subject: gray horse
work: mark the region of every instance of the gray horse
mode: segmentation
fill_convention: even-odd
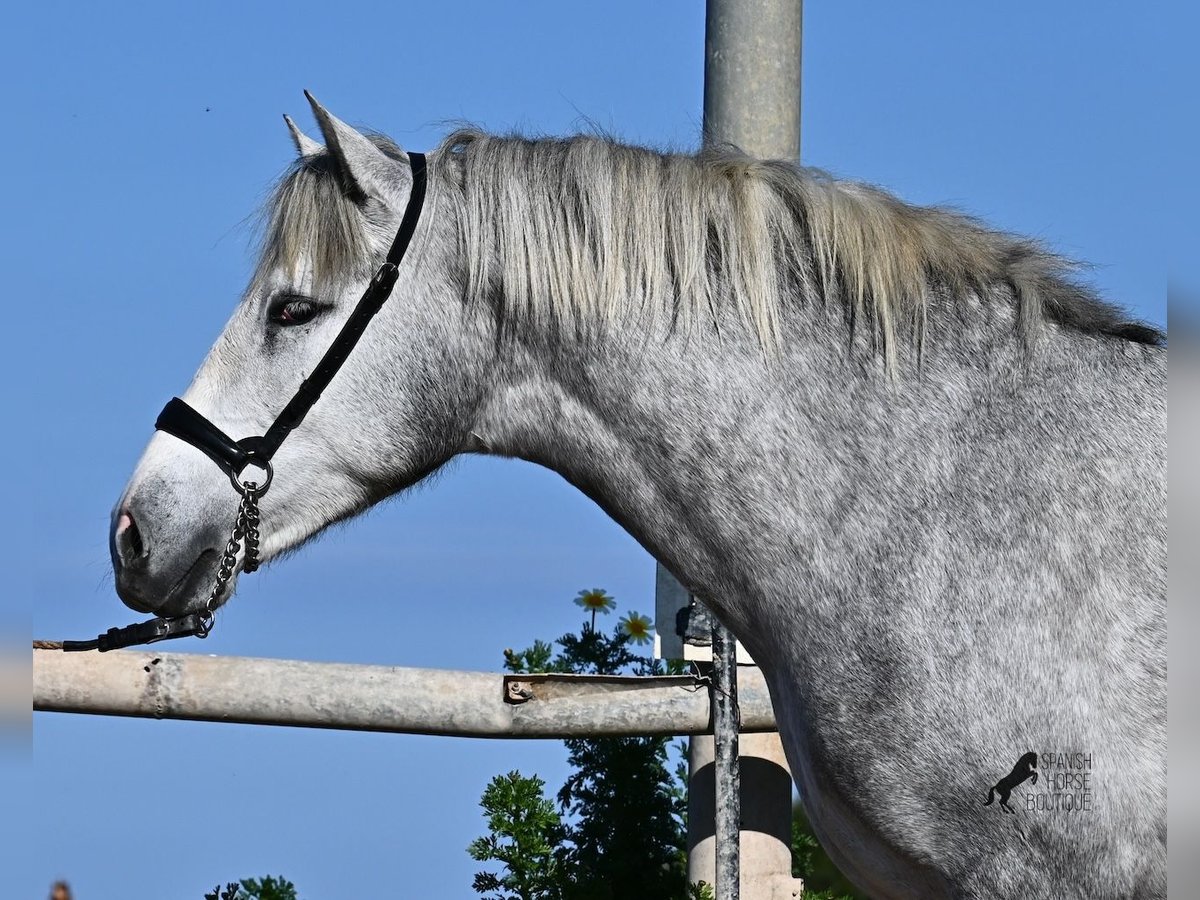
[[[394,294],[314,410],[275,457],[275,482],[262,503],[262,554],[268,560],[416,482],[461,452],[518,457],[552,468],[593,499],[723,618],[764,668],[794,775],[820,840],[849,877],[876,897],[1165,897],[1166,352],[1161,335],[1100,301],[1042,248],[943,210],[912,207],[878,190],[730,151],[668,155],[595,137],[531,140],[466,131],[453,134],[429,157],[429,199]],[[269,204],[263,256],[245,295],[183,398],[233,437],[262,433],[330,342],[387,247],[412,183],[406,154],[388,139],[354,131],[313,102],[324,145],[292,129],[300,156]],[[129,607],[164,615],[199,610],[206,602],[238,501],[226,477],[194,447],[161,433],[152,439],[113,515],[112,543],[118,591]],[[979,801],[1015,758],[1036,747],[1043,780],[1014,789],[1011,816]],[[1051,761],[1087,758],[1088,805],[1059,806],[1053,792],[1079,789],[1056,777]]]

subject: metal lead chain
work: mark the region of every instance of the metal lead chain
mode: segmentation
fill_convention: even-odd
[[[266,490],[259,488],[255,482],[246,482],[240,486],[242,497],[233,529],[222,557],[214,586],[206,603],[203,615],[203,629],[197,636],[206,638],[214,622],[214,612],[219,597],[233,574],[237,561],[237,557],[244,540],[245,548],[243,570],[247,573],[252,573],[259,567],[260,517],[257,498]]]
[[[245,552],[243,564],[243,570],[247,573],[251,573],[257,570],[259,566],[259,533],[260,515],[257,503],[258,492],[254,491],[255,483],[250,483],[247,490],[243,495],[239,509],[238,520],[235,530],[240,528],[245,541]]]
[[[243,542],[245,547],[243,570],[251,573],[259,567],[260,517],[258,502],[269,487],[272,475],[269,459],[260,464],[267,472],[261,487],[255,482],[243,482],[234,475],[232,480],[242,497],[232,532],[222,557],[213,589],[203,609],[198,612],[174,617],[159,617],[122,628],[112,628],[92,641],[33,641],[34,649],[57,649],[65,651],[106,651],[187,636],[208,637],[215,622],[214,612],[219,597],[232,577]]]

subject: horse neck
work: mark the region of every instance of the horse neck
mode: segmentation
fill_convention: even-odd
[[[944,509],[968,519],[986,512],[958,507],[958,484],[972,466],[996,467],[977,477],[1020,493],[1020,459],[1034,449],[1032,436],[1067,444],[1088,417],[1138,415],[1138,368],[1147,348],[1049,326],[1032,354],[1018,336],[1013,302],[931,298],[922,349],[901,329],[900,370],[889,376],[866,328],[851,329],[840,301],[805,298],[785,318],[778,360],[765,361],[755,336],[737,322],[723,322],[720,339],[697,328],[689,341],[659,322],[616,323],[591,340],[505,341],[497,388],[480,419],[480,438],[491,451],[545,464],[585,492],[695,592],[708,600],[753,652],[755,639],[812,643],[848,627],[846,615],[872,615],[864,596],[879,604],[905,599],[905,590],[931,592],[926,601],[936,606],[935,580],[902,581],[925,545],[923,517]],[[985,544],[996,535],[982,527],[961,539]],[[1106,398],[1104,405],[1079,401],[1087,396]]]
[[[891,380],[861,332],[856,345],[838,311],[808,302],[806,315],[788,323],[779,358],[767,363],[755,338],[732,322],[719,341],[703,334],[690,341],[657,328],[615,326],[595,341],[508,342],[499,385],[479,422],[478,436],[491,452],[528,459],[557,471],[595,501],[698,594],[707,597],[745,642],[770,622],[772,597],[793,596],[830,575],[813,567],[810,550],[847,526],[847,506],[907,489],[894,461],[915,449],[933,469],[940,451],[926,437],[943,430],[937,419],[960,414],[984,379],[997,377],[959,353],[929,353],[919,380],[906,371]],[[863,533],[849,550],[870,554],[869,541],[891,538]],[[1016,352],[1000,352],[992,368],[1012,367]],[[932,321],[927,341],[938,340],[940,325]],[[960,398],[955,405],[940,402],[947,393]]]

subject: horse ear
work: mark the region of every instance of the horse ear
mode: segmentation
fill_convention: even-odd
[[[325,140],[325,147],[336,162],[347,193],[360,199],[368,197],[384,198],[395,184],[397,167],[396,161],[385,154],[365,136],[329,113],[309,92],[304,91]]]
[[[324,147],[319,143],[313,140],[303,133],[289,116],[284,114],[284,119],[299,155],[303,158],[314,156],[324,151]]]

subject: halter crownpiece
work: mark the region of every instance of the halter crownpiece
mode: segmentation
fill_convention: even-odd
[[[287,436],[298,427],[345,362],[372,319],[388,299],[398,277],[398,268],[412,241],[424,205],[427,179],[425,154],[409,153],[412,181],[410,195],[394,239],[384,261],[325,354],[263,435],[235,440],[177,396],[167,402],[157,419],[154,427],[199,449],[225,471],[242,497],[237,519],[220,564],[215,586],[203,611],[176,617],[160,617],[120,629],[114,628],[92,641],[62,642],[61,650],[108,650],[185,636],[207,637],[213,623],[213,613],[217,598],[233,574],[238,551],[245,545],[244,570],[250,573],[257,568],[258,530],[257,500],[267,492],[273,478],[271,460]],[[253,466],[266,471],[262,483],[242,478],[247,468]]]

